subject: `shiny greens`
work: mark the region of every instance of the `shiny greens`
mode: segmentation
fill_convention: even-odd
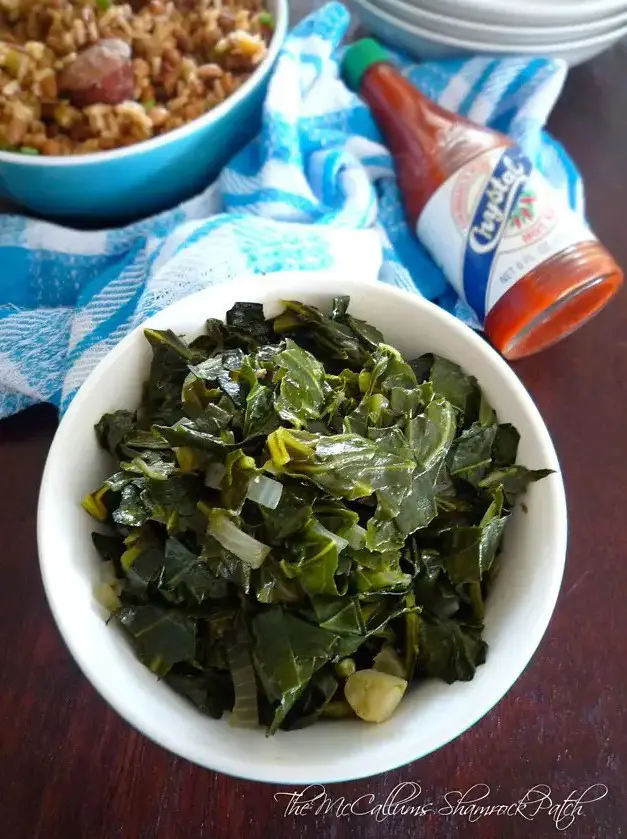
[[[106,601],[145,664],[205,713],[219,718],[228,709],[233,725],[267,725],[268,733],[310,725],[320,718],[354,715],[344,695],[345,680],[362,671],[386,673],[400,683],[434,677],[450,682],[471,679],[487,653],[482,637],[484,602],[497,566],[503,533],[513,505],[529,483],[548,475],[516,464],[519,435],[513,426],[500,423],[474,378],[448,360],[430,355],[407,361],[372,326],[348,314],[348,298],[335,298],[330,314],[292,300],[274,320],[266,320],[260,304],[238,302],[222,321],[208,320],[203,334],[189,343],[170,331],[145,330],[153,356],[140,408],[105,414],[95,428],[99,443],[115,460],[109,478],[82,502],[89,513],[106,526],[107,534],[94,533],[94,545],[117,575]]]

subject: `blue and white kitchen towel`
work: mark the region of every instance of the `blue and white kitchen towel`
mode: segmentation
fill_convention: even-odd
[[[247,274],[257,274],[284,269],[317,269],[350,266],[352,272],[420,293],[465,318],[471,317],[406,225],[390,158],[366,106],[339,79],[337,53],[350,20],[347,10],[333,1],[302,22],[288,36],[274,71],[267,96],[260,135],[231,161],[215,185],[176,209],[124,228],[97,232],[81,232],[13,215],[0,217],[0,418],[39,401],[49,401],[64,409],[92,368],[128,331],[158,309],[200,288]],[[546,176],[569,197],[572,206],[583,211],[579,173],[561,147],[542,130],[563,85],[567,69],[563,61],[477,58],[415,64],[399,54],[394,59],[413,83],[442,105],[512,135]]]

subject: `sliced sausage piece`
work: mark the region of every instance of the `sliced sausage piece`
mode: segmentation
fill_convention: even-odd
[[[95,104],[106,104],[115,105],[133,97],[134,85],[134,75],[131,59],[131,46],[120,39],[111,38],[102,40],[79,53],[74,61],[59,73],[58,84],[60,92],[68,97],[75,107],[84,107]]]

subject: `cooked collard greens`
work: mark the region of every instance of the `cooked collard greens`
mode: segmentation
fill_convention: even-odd
[[[519,436],[514,426],[500,423],[474,378],[448,360],[430,354],[406,361],[374,327],[350,315],[348,297],[337,297],[329,314],[295,301],[287,301],[280,316],[267,321],[259,303],[237,303],[225,321],[208,320],[203,335],[189,342],[169,331],[145,330],[153,356],[140,407],[106,414],[95,427],[99,443],[116,461],[109,477],[82,504],[104,527],[92,536],[109,575],[95,593],[131,641],[143,663],[206,714],[217,717],[229,710],[232,724],[289,730],[312,724],[320,718],[360,717],[376,723],[390,716],[410,682],[426,679],[470,680],[487,655],[482,635],[484,603],[497,568],[503,533],[513,506],[529,484],[550,474],[516,465]]]

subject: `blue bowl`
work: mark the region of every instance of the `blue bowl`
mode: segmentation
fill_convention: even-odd
[[[275,30],[266,59],[238,90],[210,112],[180,128],[142,143],[120,149],[69,157],[33,157],[0,151],[0,196],[40,216],[84,223],[97,222],[114,223],[160,212],[199,192],[213,180],[223,166],[258,130],[263,102],[271,71],[286,34],[288,13],[287,0],[269,0],[268,7],[275,19]]]

